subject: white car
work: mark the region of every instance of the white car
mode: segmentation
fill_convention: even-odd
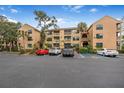
[[[106,56],[110,56],[115,57],[119,54],[117,50],[112,49],[108,49],[104,48],[105,49],[98,50],[97,53],[99,55]]]
[[[59,48],[52,48],[50,49],[49,50],[49,55],[56,55],[61,54],[61,49]]]

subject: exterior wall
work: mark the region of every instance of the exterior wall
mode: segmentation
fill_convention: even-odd
[[[19,30],[22,35],[24,30],[24,34],[26,34],[25,37],[21,37],[19,40],[20,46],[21,46],[25,49],[33,49],[34,48],[34,44],[37,48],[39,48],[40,36],[40,31],[39,31],[32,27],[26,24],[22,26]],[[26,37],[32,37],[32,41],[28,41],[28,38]],[[32,30],[32,34],[28,34],[28,30]],[[32,47],[28,47],[28,44],[32,44]]]
[[[120,31],[118,40],[119,42],[119,49],[121,50],[124,45],[124,16],[121,20],[121,26],[120,24],[121,30],[122,31]]]
[[[91,45],[93,48],[93,27],[91,27],[88,31],[88,40],[89,42],[88,41],[89,45]]]
[[[48,44],[52,44],[52,47],[54,47],[54,43],[56,43],[56,39],[55,41],[54,38],[56,36],[58,36],[60,39],[57,43],[59,43],[59,48],[63,49],[64,47],[64,43],[71,43],[71,45],[75,44],[79,44],[79,48],[81,45],[81,33],[73,33],[74,30],[76,30],[76,28],[63,28],[65,29],[52,30],[46,32],[46,40],[44,41]],[[71,40],[65,40],[64,37],[67,36],[71,36]],[[65,31],[66,30],[69,29],[71,30],[71,33],[67,34],[64,33]],[[77,37],[76,36],[80,38],[80,40],[76,41],[73,40],[73,37]],[[58,35],[54,34],[54,31],[59,31],[59,34]],[[48,39],[49,37],[52,38],[52,41],[48,42],[50,41],[47,41],[47,37]],[[47,32],[51,32],[50,31],[52,32],[52,35],[47,35]]]
[[[119,23],[119,21],[117,21],[110,17],[107,16],[105,17],[93,24],[91,28],[90,28],[88,32],[90,33],[90,37],[89,35],[91,43],[93,47],[93,49],[96,49],[96,43],[102,42],[103,44],[103,48],[112,49],[117,49],[117,31],[118,33],[117,27],[117,23]],[[102,24],[103,26],[103,30],[96,30],[96,25],[99,25],[97,24]],[[96,34],[103,34],[103,38],[100,39],[96,38]]]

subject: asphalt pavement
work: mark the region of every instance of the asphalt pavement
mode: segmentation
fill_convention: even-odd
[[[61,55],[53,56],[46,55],[44,56],[38,56],[22,55],[20,56],[16,54],[6,54],[0,53],[0,88],[124,88],[124,56],[119,56],[115,58],[108,57],[104,57],[93,54],[85,54],[83,55],[75,53],[75,55],[72,59],[72,57],[64,57],[64,59]]]

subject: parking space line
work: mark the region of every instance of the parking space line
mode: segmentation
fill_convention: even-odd
[[[61,57],[62,55],[61,54],[56,57]]]
[[[80,54],[81,59],[82,58],[84,58],[86,57]]]

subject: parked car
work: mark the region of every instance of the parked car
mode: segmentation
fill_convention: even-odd
[[[47,55],[48,54],[48,50],[44,49],[39,49],[41,50],[37,50],[35,53],[38,55]]]
[[[110,56],[115,57],[119,54],[117,50],[112,49],[108,49],[104,48],[105,49],[98,50],[97,53],[99,55],[106,56]]]
[[[52,48],[50,49],[49,50],[49,55],[56,55],[61,54],[61,49],[59,48]]]
[[[62,52],[62,56],[65,57],[65,56],[69,56],[73,57],[74,55],[74,49],[72,48],[64,48]]]

